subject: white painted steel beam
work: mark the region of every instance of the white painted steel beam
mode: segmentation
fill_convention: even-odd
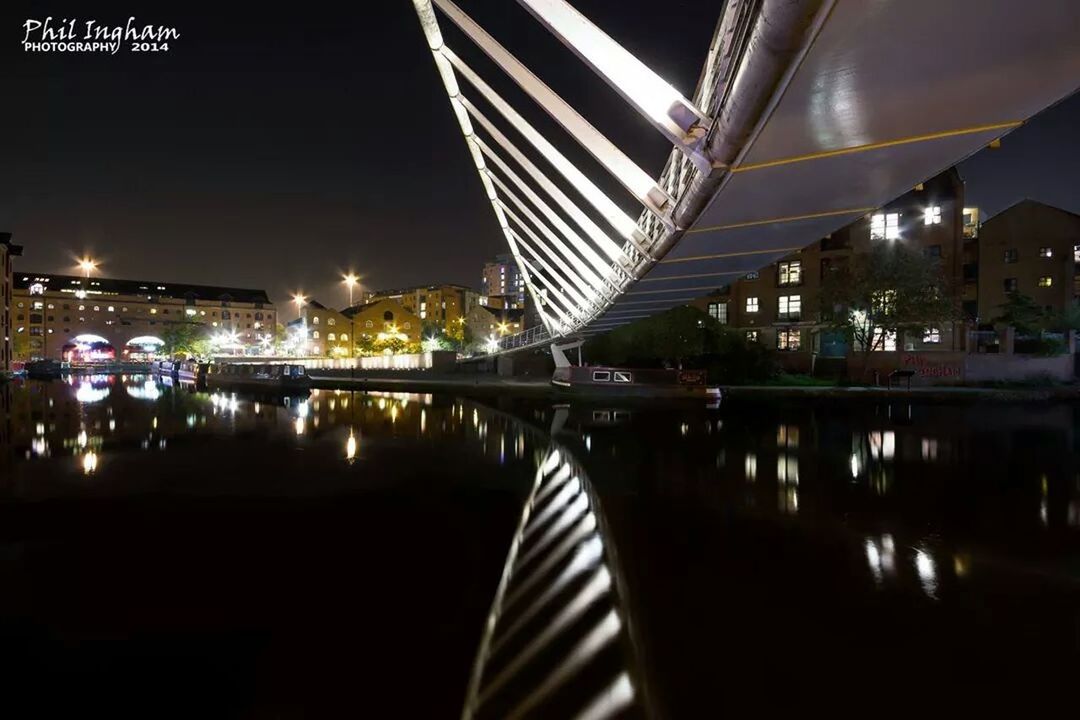
[[[709,124],[707,117],[678,91],[564,0],[517,0],[525,8],[628,102],[704,172],[708,172],[712,164],[701,149]]]
[[[528,205],[497,175],[488,169],[488,176],[492,181],[519,209],[541,231],[543,235],[574,267],[577,272],[588,284],[591,290],[586,292],[586,296],[595,301],[607,291],[604,279],[585,263],[562,239],[547,223],[538,218]],[[516,185],[530,200],[534,200],[535,194],[517,178]],[[549,207],[547,212],[543,213],[549,221],[554,213]],[[512,180],[517,176],[511,176]]]
[[[504,213],[522,229],[535,246],[543,250],[562,271],[565,276],[578,288],[571,291],[582,307],[589,308],[598,308],[597,299],[598,290],[567,264],[562,256],[550,247],[549,243],[545,243],[522,218],[515,213],[506,203],[500,200]],[[514,193],[507,188],[504,193],[535,226],[544,234],[550,236],[554,234],[531,211]],[[501,183],[497,176],[493,176],[493,180],[497,183]]]
[[[461,101],[471,116],[491,137],[555,202],[585,233],[602,252],[612,261],[622,264],[631,262],[619,246],[530,160],[484,115],[466,98],[462,96]]]
[[[673,228],[670,217],[674,199],[650,176],[536,76],[515,57],[450,0],[431,0],[438,8],[551,116],[646,207],[669,227]]]
[[[569,281],[561,274],[557,268],[550,264],[538,250],[517,232],[511,229],[518,244],[528,250],[531,257],[542,266],[547,274],[559,283],[560,290],[571,295],[580,302],[572,306],[576,315],[585,319],[589,314],[591,307],[574,287],[573,283]]]
[[[637,221],[628,215],[556,148],[532,125],[499,95],[448,47],[444,46],[440,52],[453,66],[517,132],[525,138],[600,214],[619,234],[645,256],[650,256],[643,243],[646,239],[638,227]]]

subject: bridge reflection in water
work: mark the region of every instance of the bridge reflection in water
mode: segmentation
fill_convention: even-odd
[[[67,697],[81,699],[83,709],[174,699],[179,713],[195,717],[222,688],[246,714],[272,716],[289,707],[314,715],[513,717],[694,717],[777,708],[876,708],[884,691],[892,705],[989,708],[1008,696],[1034,707],[1068,699],[1080,654],[1076,561],[1080,556],[1080,413],[1071,405],[726,402],[719,409],[545,403],[501,398],[492,406],[438,394],[321,392],[289,399],[198,392],[138,375],[4,386],[0,394],[0,666],[14,691],[32,693],[46,713]],[[884,680],[921,691],[896,698]]]

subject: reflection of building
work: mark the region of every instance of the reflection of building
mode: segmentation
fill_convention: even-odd
[[[525,287],[523,279],[515,262],[510,254],[499,254],[491,261],[484,264],[482,278],[482,294],[488,307],[499,309],[519,309],[525,307]]]
[[[459,285],[445,284],[368,292],[364,300],[369,303],[386,299],[392,300],[419,318],[421,322],[433,325],[452,333],[474,306],[479,303],[479,294],[469,288]]]
[[[0,233],[0,373],[9,371],[13,355],[12,338],[14,329],[12,325],[13,317],[12,309],[13,305],[12,257],[21,254],[22,247],[11,243],[11,233]]]
[[[988,323],[998,316],[1010,293],[1018,293],[1032,298],[1037,305],[1060,312],[1079,295],[1077,268],[1080,261],[1080,215],[1031,200],[1024,200],[995,215],[983,223],[979,232],[978,307],[981,322]]]
[[[26,358],[59,357],[82,336],[81,342],[105,344],[113,348],[117,357],[133,352],[141,352],[146,343],[158,341],[167,328],[187,323],[197,323],[205,327],[209,336],[225,339],[236,345],[255,345],[275,334],[276,312],[265,291],[141,280],[125,280],[18,271],[14,277],[14,334],[26,336]]]
[[[811,352],[824,356],[845,356],[849,349],[842,337],[825,331],[819,321],[819,293],[822,275],[830,268],[842,264],[853,254],[877,242],[901,242],[917,248],[940,263],[946,282],[960,293],[965,259],[965,216],[971,216],[977,211],[963,206],[964,184],[954,168],[923,183],[892,202],[813,244],[757,271],[748,273],[725,288],[692,302],[723,324],[745,331],[748,340],[764,343],[787,355],[787,365],[809,367]],[[884,350],[956,350],[962,347],[962,334],[952,327],[943,327],[922,337],[887,338]]]

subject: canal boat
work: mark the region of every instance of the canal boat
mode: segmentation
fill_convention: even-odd
[[[176,370],[177,379],[181,381],[198,383],[205,381],[210,366],[209,363],[202,363],[190,360],[179,363]]]
[[[635,369],[600,366],[564,366],[555,368],[551,382],[558,389],[573,395],[588,396],[610,396],[628,398],[695,399],[717,402],[720,398],[720,389],[706,384],[706,372],[702,370],[654,369]]]
[[[303,365],[280,363],[214,363],[209,365],[206,375],[206,387],[213,388],[262,390],[282,393],[300,393],[309,390],[312,382]]]
[[[59,378],[62,374],[68,370],[68,363],[59,361],[54,359],[43,359],[26,363],[24,369],[26,376],[35,379],[54,379]]]
[[[177,378],[181,362],[176,360],[166,359],[168,360],[161,360],[153,363],[153,369],[157,374],[174,378]]]

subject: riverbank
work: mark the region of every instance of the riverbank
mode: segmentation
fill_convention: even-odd
[[[1002,402],[1033,402],[1053,400],[1080,400],[1080,386],[1064,385],[1039,387],[981,387],[935,386],[904,388],[894,388],[867,386],[720,386],[724,397],[731,399],[756,398],[792,398],[809,399],[814,398],[847,400],[868,399],[904,399],[934,401],[991,400]]]

